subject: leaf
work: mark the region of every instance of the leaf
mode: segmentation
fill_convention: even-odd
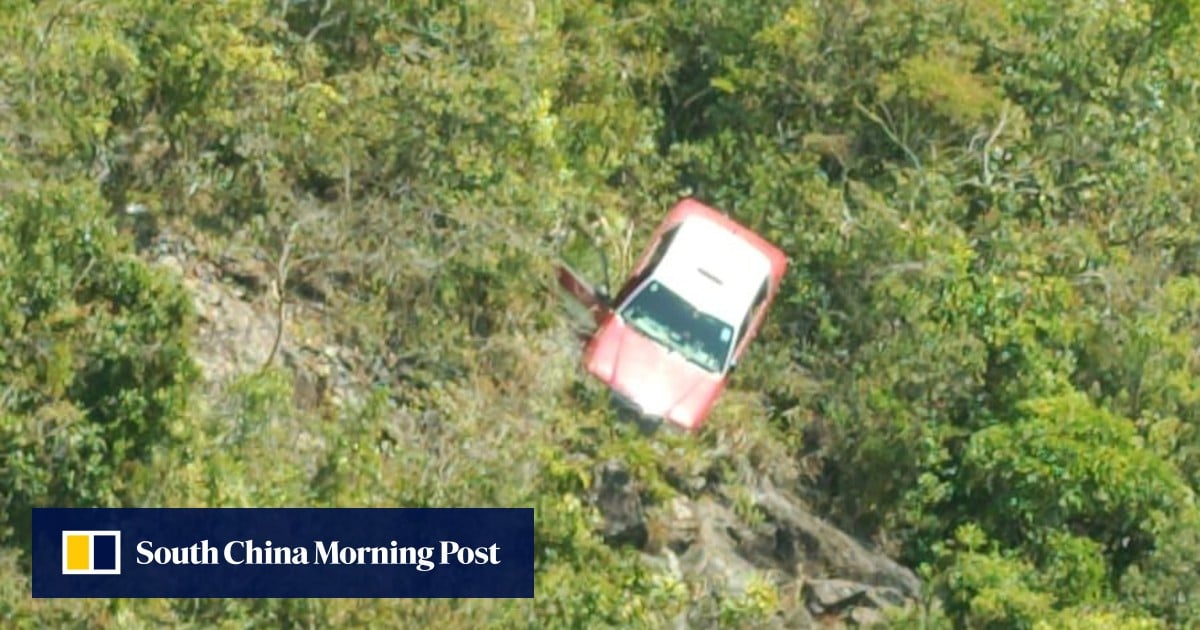
[[[735,84],[730,79],[722,77],[712,77],[710,80],[710,85],[714,88],[731,95],[737,91]]]

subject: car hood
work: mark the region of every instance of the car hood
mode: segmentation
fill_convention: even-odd
[[[706,371],[678,354],[637,332],[618,317],[613,317],[603,324],[593,338],[587,359],[587,369],[607,384],[645,415],[664,418],[687,429],[696,429],[704,419],[724,383],[724,376]]]

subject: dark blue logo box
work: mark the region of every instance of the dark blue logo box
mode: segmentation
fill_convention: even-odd
[[[390,598],[530,598],[534,596],[534,510],[530,508],[156,508],[93,509],[39,508],[33,510],[33,598],[182,598],[205,597],[265,598],[269,597]],[[108,552],[115,539],[117,563],[111,562]]]

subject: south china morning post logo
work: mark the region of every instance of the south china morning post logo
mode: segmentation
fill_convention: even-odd
[[[120,542],[122,532],[114,530],[88,531],[65,530],[61,532],[62,549],[61,558],[61,571],[63,575],[119,575],[121,571]]]
[[[302,565],[313,564],[336,565],[407,565],[421,572],[431,571],[438,565],[501,564],[499,544],[475,548],[465,547],[454,541],[439,541],[437,546],[403,546],[393,539],[383,546],[343,546],[340,541],[313,541],[311,546],[276,545],[270,539],[260,543],[252,539],[228,541],[222,545],[215,545],[206,539],[188,546],[158,546],[151,540],[141,540],[136,545],[136,565],[198,565],[215,564],[242,565]],[[117,575],[121,573],[120,531],[62,531],[62,575]]]
[[[402,598],[531,598],[534,594],[533,565],[533,508],[103,508],[97,509],[35,508],[33,516],[33,597],[305,598],[309,597]]]
[[[150,540],[139,541],[136,546],[137,565],[183,566],[188,565],[362,565],[383,565],[410,566],[419,572],[428,572],[440,565],[498,565],[502,563],[499,543],[478,547],[464,546],[455,541],[442,540],[435,546],[402,545],[396,540],[373,546],[348,546],[339,541],[314,541],[309,545],[278,545],[270,540],[259,542],[252,539],[227,541],[223,544],[215,544],[207,539],[186,546],[157,546]]]

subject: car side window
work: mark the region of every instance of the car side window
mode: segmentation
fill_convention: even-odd
[[[617,301],[623,301],[633,289],[640,285],[659,264],[668,250],[681,224],[676,224],[664,232],[644,268],[628,282],[619,296]]]
[[[764,279],[756,296],[751,306],[747,311],[746,315],[739,332],[737,343],[741,344],[749,330],[752,323],[764,304],[769,291],[769,286],[770,276]]]
[[[670,228],[665,232],[651,257],[647,262],[645,269],[648,272],[654,269],[661,261],[671,244],[681,224],[677,224]]]

